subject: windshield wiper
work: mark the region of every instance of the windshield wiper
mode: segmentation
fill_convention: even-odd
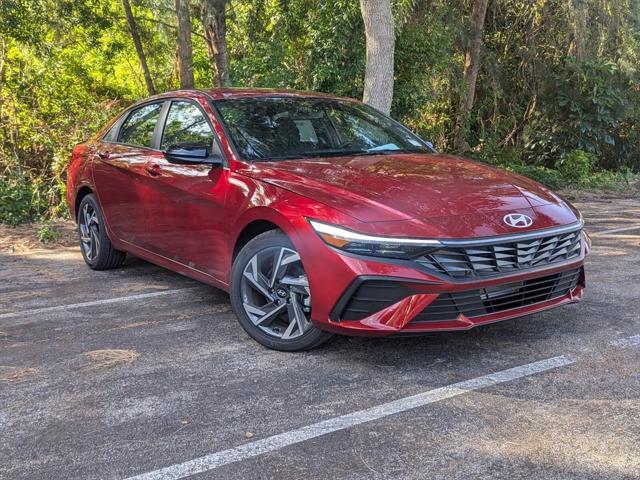
[[[301,153],[299,154],[290,154],[278,156],[263,158],[259,160],[262,161],[273,161],[293,159],[298,159],[313,158],[317,156],[307,153]]]
[[[256,161],[272,161],[287,160],[300,159],[317,158],[327,156],[335,157],[336,156],[361,156],[376,155],[398,153],[432,153],[425,148],[420,148],[410,149],[393,149],[371,150],[354,150],[350,151],[342,150],[325,150],[301,153],[297,154],[289,154],[271,157],[256,159]]]
[[[362,153],[368,155],[400,153],[423,153],[429,151],[425,148],[401,148],[395,149],[389,148],[391,149],[382,149],[368,150]]]
[[[301,153],[297,154],[290,154],[273,157],[266,158],[261,160],[268,161],[272,161],[291,159],[295,159],[316,158],[326,156],[350,156],[361,153],[363,152],[361,150],[355,151],[327,150],[320,150],[322,151],[317,151]]]

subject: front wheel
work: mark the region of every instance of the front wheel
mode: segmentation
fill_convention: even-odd
[[[288,238],[281,231],[269,231],[254,238],[241,250],[234,262],[232,272],[231,299],[233,308],[243,329],[253,338],[266,347],[283,351],[295,351],[306,350],[316,347],[330,338],[331,334],[320,330],[313,326],[310,320],[311,306],[311,296],[308,280],[299,255]]]

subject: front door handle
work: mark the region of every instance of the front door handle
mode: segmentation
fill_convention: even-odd
[[[161,167],[157,164],[146,164],[144,168],[150,176],[154,177],[161,176],[162,172]]]

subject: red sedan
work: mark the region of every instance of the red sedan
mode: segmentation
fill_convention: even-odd
[[[171,92],[147,99],[123,112],[94,137],[74,149],[68,173],[67,202],[79,225],[80,246],[87,265],[97,270],[119,267],[128,253],[230,292],[232,305],[240,323],[250,336],[267,347],[289,351],[313,348],[334,333],[353,335],[380,335],[459,330],[535,312],[580,300],[585,284],[583,263],[590,246],[580,214],[569,204],[536,182],[477,162],[441,154],[402,125],[358,101],[319,94],[265,90],[219,89],[215,90]]]

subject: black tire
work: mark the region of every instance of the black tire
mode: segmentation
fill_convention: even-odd
[[[277,229],[258,235],[246,244],[236,257],[232,268],[231,291],[230,295],[232,307],[243,329],[255,340],[264,346],[271,349],[289,352],[309,350],[318,346],[328,340],[333,334],[321,330],[312,325],[305,324],[306,330],[300,329],[303,333],[294,338],[283,339],[267,333],[252,321],[244,306],[244,301],[247,287],[243,285],[244,273],[250,261],[261,252],[268,254],[268,250],[276,248],[283,248],[296,253],[293,245],[286,235]],[[274,318],[283,318],[285,312],[279,317],[274,315]],[[301,269],[301,261],[297,268]],[[278,303],[275,292],[274,297]],[[291,318],[288,314],[285,318]]]
[[[87,194],[82,200],[77,211],[78,229],[81,252],[86,263],[92,270],[106,270],[119,267],[123,264],[127,253],[114,249],[107,234],[103,216],[97,200],[93,194]],[[89,220],[89,227],[85,230],[86,223],[85,212],[91,212],[92,219],[95,211],[95,219]],[[87,247],[87,241],[88,237],[92,243],[90,248]],[[88,235],[85,232],[90,231]]]

